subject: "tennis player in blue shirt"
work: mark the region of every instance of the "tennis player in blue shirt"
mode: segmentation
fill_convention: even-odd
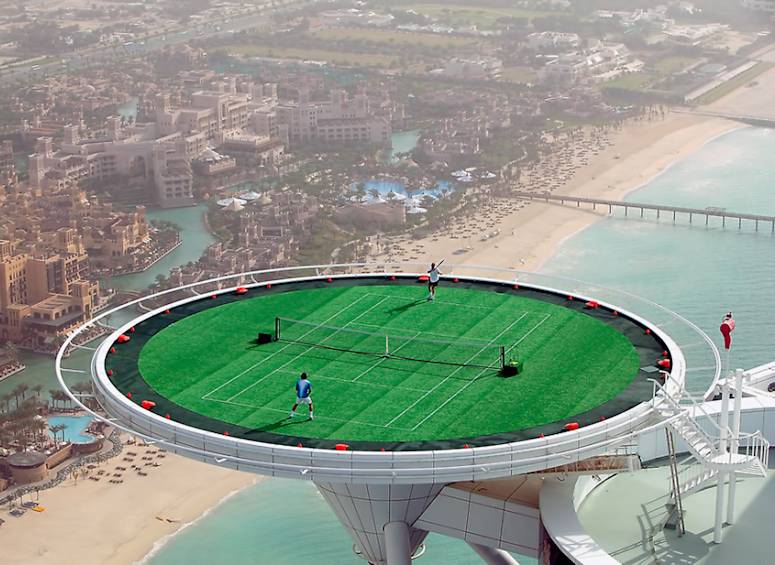
[[[314,420],[313,409],[313,405],[311,397],[311,392],[312,386],[305,371],[303,372],[297,381],[295,386],[296,390],[296,401],[292,408],[289,418],[295,417],[297,408],[299,404],[307,404],[309,407],[309,419]]]

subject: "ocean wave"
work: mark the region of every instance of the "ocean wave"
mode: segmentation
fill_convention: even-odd
[[[249,485],[233,490],[220,499],[216,504],[206,510],[199,516],[193,520],[185,523],[175,531],[162,537],[155,541],[151,549],[142,559],[135,561],[135,565],[149,565],[152,559],[174,538],[190,527],[196,524],[202,520],[208,517],[211,513],[233,497],[248,488],[255,485],[257,481]]]

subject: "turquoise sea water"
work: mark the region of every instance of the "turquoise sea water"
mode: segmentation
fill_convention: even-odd
[[[748,367],[773,360],[772,302],[775,295],[775,239],[768,226],[761,226],[758,233],[751,227],[722,229],[718,220],[705,228],[704,219],[692,225],[682,221],[674,225],[671,218],[659,221],[619,217],[606,219],[568,240],[546,265],[544,271],[588,280],[638,293],[672,308],[697,323],[717,341],[720,316],[731,308],[738,322],[731,365]],[[363,563],[351,554],[351,541],[310,483],[271,479],[234,496],[203,519],[181,532],[148,560],[151,565],[195,565],[221,562],[235,565],[261,563],[281,565],[312,562],[323,565]],[[775,215],[775,130],[743,129],[719,138],[630,195],[629,200],[701,207],[714,206],[739,211]],[[464,543],[432,535],[427,539],[428,551],[418,562],[431,565],[481,563]],[[304,543],[298,543],[298,531],[304,531]],[[708,383],[694,383],[693,388],[704,389]],[[520,563],[536,563],[529,558],[519,558]]]
[[[544,267],[545,272],[593,281],[605,286],[622,288],[660,303],[690,319],[704,330],[722,347],[718,326],[724,313],[733,310],[737,322],[730,366],[748,368],[774,359],[772,320],[775,285],[775,239],[770,225],[760,224],[758,233],[751,222],[738,229],[736,220],[723,227],[720,219],[711,219],[707,227],[704,218],[695,218],[692,225],[685,218],[673,224],[672,215],[642,220],[631,213],[628,219],[621,214],[604,220],[568,240]],[[742,129],[718,138],[626,198],[630,201],[658,203],[701,208],[712,206],[740,212],[775,215],[775,129]],[[686,380],[693,391],[703,390],[711,383],[692,379],[696,375],[690,372]]]

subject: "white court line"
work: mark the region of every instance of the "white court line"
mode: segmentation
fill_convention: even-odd
[[[230,405],[254,409],[255,410],[266,410],[281,413],[288,414],[290,411],[286,409],[280,409],[264,406],[256,406],[251,404],[227,400],[213,399],[208,399],[212,401]],[[346,424],[355,424],[374,427],[382,428],[383,426],[376,424],[358,421],[356,420],[346,420],[333,417],[316,415],[314,420],[327,420],[334,421]],[[396,429],[406,431],[411,431],[407,428],[394,427],[393,429]]]
[[[420,333],[457,341],[478,342],[484,345],[487,343],[487,339],[439,333],[426,331],[420,332]],[[388,326],[376,324],[372,324],[357,322],[353,326],[362,326],[375,328],[379,328],[387,332],[391,331],[412,333],[414,329],[405,328],[393,326]],[[377,335],[385,335],[383,334],[374,334]],[[529,312],[523,312],[526,314]]]
[[[432,388],[415,401],[408,407],[387,423],[384,427],[390,427],[395,421],[401,417],[434,391],[455,375],[459,371],[465,366],[461,365]],[[525,317],[528,313],[525,313],[514,321],[506,328],[493,338],[487,345],[491,345],[506,332],[512,328],[517,323]],[[484,348],[483,346],[479,351],[469,358],[466,363],[470,361],[480,354]]]
[[[257,367],[293,345],[294,344],[287,344],[280,349],[274,352],[265,358],[252,365],[232,378],[204,395],[201,399],[206,399],[211,395],[253,369]],[[361,300],[367,297],[367,295],[362,296],[328,318],[319,325],[321,325],[329,321],[355,305]],[[304,337],[316,329],[315,327],[301,337]]]
[[[523,336],[516,342],[505,351],[505,353],[508,353],[516,347],[520,343],[537,329],[547,320],[551,317],[551,314],[546,314],[544,318],[539,322],[528,332]]]
[[[304,351],[300,353],[285,363],[274,369],[239,392],[228,398],[229,401],[239,396],[245,392],[251,389],[281,369],[296,361],[296,360],[315,348],[317,346],[310,346]],[[385,298],[373,305],[353,319],[352,322],[364,316],[383,303],[387,299]],[[340,330],[345,328],[351,322],[346,322],[341,328],[319,342],[322,343],[327,340],[336,335]],[[301,336],[302,337],[315,330],[313,329]]]
[[[417,424],[411,429],[413,431],[434,415],[446,405],[455,398],[472,384],[477,381],[480,376],[489,369],[484,369],[477,374],[477,375],[441,404],[438,406]],[[540,326],[552,315],[548,313],[540,322],[510,347],[507,351],[511,351],[517,345],[536,330]]]
[[[406,297],[391,295],[386,295],[378,293],[367,293],[370,295],[384,297],[396,300],[401,300],[407,302],[417,302],[422,303],[429,302],[435,304],[448,305],[465,308],[474,309],[482,309],[490,311],[493,311],[504,304],[501,304],[493,307],[469,305],[460,303],[441,300],[428,301],[424,299],[411,299]]]
[[[346,383],[352,383],[359,384],[363,386],[373,386],[392,389],[404,390],[414,392],[424,392],[428,389],[421,389],[408,387],[387,385],[378,383],[355,383],[355,380],[344,379],[340,378],[323,375],[315,372],[311,372],[310,375],[311,380],[317,379],[330,380]],[[290,374],[298,374],[298,371],[290,369],[284,369],[282,372]],[[367,371],[371,370],[372,367],[366,370]]]

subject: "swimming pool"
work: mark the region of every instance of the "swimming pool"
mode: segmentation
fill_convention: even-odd
[[[93,419],[91,416],[83,415],[85,416],[56,416],[48,417],[48,421],[49,427],[57,425],[63,425],[67,426],[63,431],[57,434],[60,439],[63,432],[65,440],[74,443],[91,443],[96,438],[84,432]],[[49,434],[53,436],[49,430]]]

